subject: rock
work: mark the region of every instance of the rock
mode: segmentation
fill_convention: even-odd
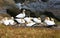
[[[58,9],[48,9],[47,11],[52,13],[56,18],[56,19],[60,20],[60,10]]]
[[[20,13],[20,10],[17,8],[10,8],[8,9],[7,10],[7,14],[9,14],[9,15],[14,17]]]
[[[42,14],[46,11],[49,13],[44,15],[50,16],[56,18],[56,19],[60,20],[60,0],[49,0],[50,1],[44,2],[40,0],[39,2],[38,0],[32,2],[24,3],[24,5],[22,6],[22,9],[25,9],[31,11],[31,12],[36,14],[36,16],[39,16],[40,14]],[[15,9],[16,8],[8,9],[10,12],[9,14],[11,14],[11,16],[14,16],[19,13],[18,11],[19,11],[19,9]],[[19,3],[19,2],[16,2],[16,1],[19,1],[19,0],[17,0],[14,2]],[[13,15],[13,14],[15,14]],[[21,1],[21,0],[20,1]],[[12,10],[13,9],[13,10]],[[49,15],[48,15],[49,14]]]

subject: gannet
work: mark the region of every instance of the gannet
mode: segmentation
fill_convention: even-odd
[[[33,22],[29,22],[31,23],[27,23],[26,26],[32,26],[37,23]]]
[[[32,26],[36,23],[31,20],[34,18],[30,17],[27,17],[23,19],[27,22],[26,25],[27,26]]]
[[[33,18],[33,21],[36,23],[41,23],[41,18],[40,17],[38,18]]]
[[[11,25],[15,25],[17,23],[15,22],[13,17],[12,16],[10,20],[9,18],[9,24]]]
[[[23,19],[27,22],[31,22],[33,18],[31,17],[26,17]]]
[[[8,25],[9,25],[9,21],[8,17],[6,17],[2,19],[3,23],[3,24]]]
[[[25,16],[25,10],[24,8],[23,12],[15,16],[18,18],[24,18]]]
[[[55,22],[53,18],[51,18],[51,22],[55,25]]]
[[[17,22],[21,24],[21,23],[25,23],[25,20],[23,19],[15,19]]]
[[[45,21],[44,22],[49,26],[55,25],[56,24],[52,21],[51,21],[49,17],[46,17]]]

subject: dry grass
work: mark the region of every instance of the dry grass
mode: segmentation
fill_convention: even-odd
[[[5,26],[1,24],[0,25],[0,38],[60,38],[60,30],[55,30],[47,28],[33,28],[29,27],[27,28],[28,27],[23,28],[25,27],[18,27],[18,28],[11,26]]]

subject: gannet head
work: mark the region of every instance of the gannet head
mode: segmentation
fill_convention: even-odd
[[[38,17],[39,20],[42,20],[40,19],[42,18]]]
[[[11,17],[11,19],[14,19],[14,17]]]
[[[50,20],[50,18],[48,17],[44,18],[47,20]]]
[[[51,21],[54,21],[53,17],[52,19],[51,17]]]

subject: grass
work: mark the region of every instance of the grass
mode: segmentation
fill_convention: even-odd
[[[41,28],[37,27],[39,28],[35,27],[37,28],[27,27],[29,28],[25,27],[17,27],[19,28],[11,26],[6,26],[2,24],[0,24],[0,38],[60,38],[60,30],[58,30],[47,28]]]

